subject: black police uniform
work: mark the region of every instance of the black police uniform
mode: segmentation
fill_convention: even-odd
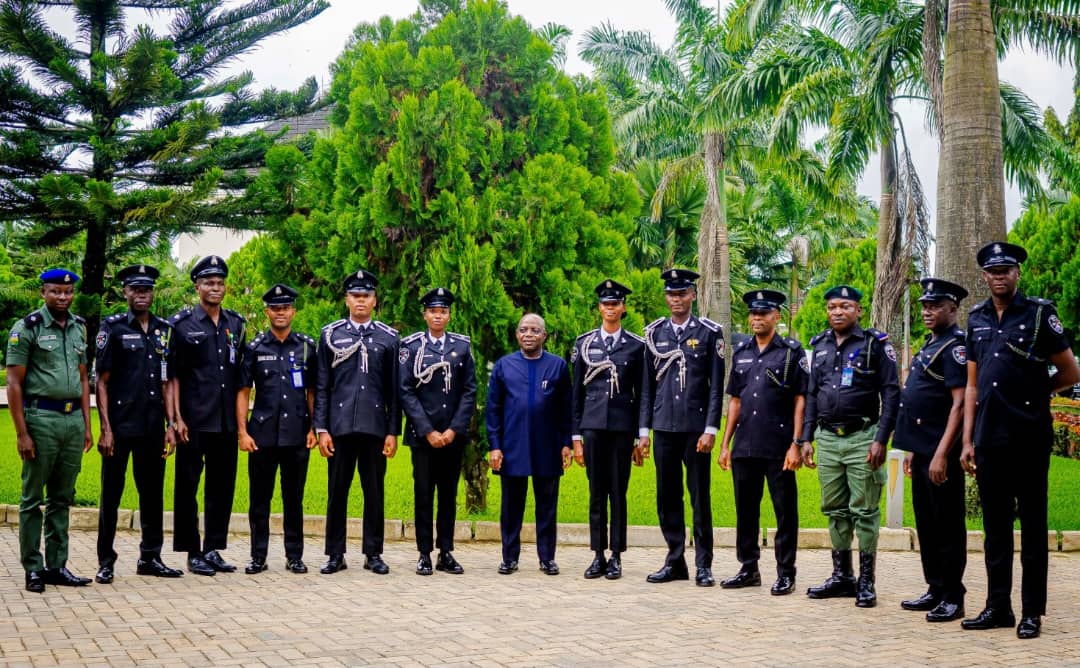
[[[798,501],[795,472],[782,470],[786,455],[794,440],[795,398],[806,393],[808,380],[808,365],[804,351],[797,341],[775,333],[762,351],[752,336],[733,349],[732,371],[728,380],[727,393],[739,399],[739,412],[731,447],[732,469],[737,520],[736,555],[745,573],[757,572],[760,555],[760,505],[766,481],[777,520],[777,532],[773,541],[778,577],[794,578],[798,532]],[[757,300],[757,295],[768,291],[752,292],[751,308],[778,308],[784,299],[782,294],[765,304],[765,299]]]
[[[590,493],[589,505],[590,548],[599,553],[609,548],[616,557],[627,549],[627,493],[631,469],[631,458],[638,429],[645,344],[642,337],[622,329],[612,334],[598,327],[578,336],[571,353],[572,375],[572,431],[574,440],[582,440]],[[606,279],[596,289],[600,301],[611,300],[624,301],[630,290],[614,281]],[[608,507],[610,503],[610,532],[608,526]]]
[[[129,456],[133,464],[133,478],[138,491],[141,528],[140,559],[145,562],[159,559],[163,543],[163,492],[166,461],[163,455],[166,416],[164,402],[163,387],[168,378],[168,357],[174,328],[166,321],[150,313],[145,332],[131,310],[125,313],[109,316],[102,323],[96,338],[96,368],[99,378],[107,373],[108,419],[113,436],[113,454],[102,459],[100,509],[98,526],[97,553],[99,566],[113,568],[117,557],[114,547],[118,510],[125,484]]]
[[[696,451],[697,440],[705,433],[715,434],[721,421],[725,366],[723,333],[718,323],[691,315],[677,334],[670,318],[660,318],[645,328],[646,346],[639,417],[639,436],[647,435],[650,427],[654,433],[658,517],[669,550],[664,564],[681,577],[686,573],[684,512],[682,466],[686,466],[686,484],[691,497],[696,568],[711,568],[713,553],[711,498],[711,454]],[[687,289],[698,275],[687,270],[670,270],[663,274],[667,289]]]
[[[1048,369],[1049,357],[1070,347],[1052,301],[1017,292],[999,318],[991,298],[973,307],[969,315],[966,341],[968,360],[976,365],[977,405],[974,428],[975,460],[983,513],[985,557],[988,576],[987,609],[1011,611],[1013,544],[1013,520],[1018,516],[1021,526],[1022,616],[1035,617],[1045,614],[1047,591],[1047,479],[1053,435],[1049,400],[1052,388]],[[993,266],[992,259],[1016,247],[1004,243],[988,246],[978,253],[981,266]]]
[[[957,430],[956,439],[947,455],[946,480],[939,486],[930,481],[929,468],[944,434],[953,402],[951,390],[965,387],[967,379],[966,349],[963,330],[955,327],[939,336],[929,333],[922,348],[912,359],[909,372],[901,392],[897,422],[893,438],[894,447],[913,453],[911,464],[912,499],[924,576],[934,603],[942,601],[962,606],[966,590],[962,582],[967,557],[964,481],[960,460],[962,430]],[[928,278],[924,283],[925,292],[920,301],[937,301],[950,298],[957,303],[967,294],[960,286]],[[953,292],[941,292],[944,287],[952,288]]]
[[[399,356],[401,404],[406,417],[404,443],[410,447],[413,468],[416,545],[420,554],[429,554],[437,544],[440,554],[453,552],[457,502],[457,491],[465,448],[469,440],[471,422],[476,409],[477,381],[469,337],[445,331],[440,340],[434,340],[426,330],[402,339]],[[455,432],[454,442],[436,449],[428,442],[427,435],[433,431],[443,432],[449,428]],[[436,304],[431,292],[421,301],[426,306],[450,306],[445,300]],[[433,534],[433,506],[437,490],[438,505],[435,523],[435,540]]]
[[[189,557],[226,548],[234,494],[238,456],[236,412],[235,408],[245,343],[246,320],[236,312],[222,307],[216,324],[200,304],[182,310],[169,319],[174,329],[172,340],[174,380],[178,386],[180,416],[189,429],[189,442],[178,444],[174,501],[174,550],[188,553]],[[193,283],[197,278],[228,275],[225,260],[217,256],[207,256],[192,269]],[[206,470],[204,493],[205,537],[200,538],[197,493],[204,466]]]
[[[309,460],[306,437],[312,427],[307,395],[314,392],[316,376],[316,342],[309,336],[292,330],[282,342],[270,329],[254,337],[247,349],[241,369],[241,386],[255,388],[254,404],[245,427],[259,449],[248,455],[250,491],[249,520],[251,532],[251,558],[257,562],[265,562],[268,549],[270,508],[276,479],[280,467],[285,555],[290,563],[301,560],[304,552],[303,515],[303,499]],[[264,295],[265,303],[293,303],[271,301]]]
[[[399,381],[399,338],[396,330],[372,319],[361,325],[343,318],[323,328],[318,345],[314,425],[318,432],[328,431],[333,440],[335,451],[329,462],[326,543],[325,553],[330,556],[343,555],[346,551],[346,520],[348,497],[355,470],[359,472],[364,501],[362,553],[371,558],[382,554],[383,548],[384,522],[384,480],[387,462],[382,451],[386,435],[400,435],[401,415],[398,389]],[[371,273],[360,271],[367,280],[364,288],[374,291]],[[354,274],[345,282],[348,287]]]

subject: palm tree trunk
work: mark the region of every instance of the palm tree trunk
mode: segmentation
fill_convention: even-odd
[[[984,244],[1006,237],[1000,103],[994,28],[992,22],[990,0],[950,0],[944,62],[942,149],[938,174],[935,276],[960,283],[975,295],[982,294],[980,270],[975,262],[975,252]],[[961,309],[961,318],[966,321],[966,309]]]
[[[903,247],[900,222],[898,218],[896,196],[898,189],[898,178],[896,145],[893,137],[882,141],[880,154],[881,188],[877,234],[877,249],[875,265],[875,281],[871,312],[871,325],[895,333],[895,321],[900,311],[898,307],[903,290],[896,285],[897,263],[903,262]]]
[[[725,211],[724,138],[721,133],[709,132],[704,134],[704,172],[707,189],[706,198],[702,213],[702,231],[699,235],[699,241],[707,241],[708,246],[702,245],[699,250],[699,267],[707,269],[708,273],[702,271],[703,284],[707,289],[699,307],[702,315],[714,319],[724,327],[726,337],[731,335],[730,248]],[[703,257],[708,258],[707,265],[703,261]],[[702,238],[707,232],[708,238]]]

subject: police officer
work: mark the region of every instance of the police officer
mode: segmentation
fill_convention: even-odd
[[[217,572],[233,572],[237,568],[224,560],[218,551],[227,548],[227,536],[233,501],[238,453],[237,442],[236,399],[245,340],[245,319],[239,314],[221,306],[226,291],[227,265],[223,258],[212,254],[198,261],[189,274],[200,302],[195,306],[183,309],[169,319],[174,328],[172,345],[176,371],[170,380],[176,408],[178,445],[174,499],[174,550],[187,552],[189,572],[210,577]],[[200,538],[197,493],[204,466],[206,470],[204,494],[206,536]]]
[[[396,330],[372,318],[377,304],[378,277],[362,269],[347,276],[342,283],[350,316],[323,327],[317,353],[318,369],[314,419],[321,455],[329,457],[326,544],[327,563],[319,570],[324,574],[332,574],[345,569],[347,501],[355,470],[358,470],[364,498],[363,537],[364,568],[380,575],[389,573],[389,567],[382,559],[384,523],[384,480],[388,457],[394,456],[401,427],[398,367],[399,338]]]
[[[1039,636],[1047,597],[1047,479],[1053,432],[1048,397],[1080,381],[1080,373],[1054,306],[1049,300],[1026,296],[1017,289],[1021,265],[1028,255],[1022,247],[998,241],[984,247],[976,254],[991,296],[970,311],[967,330],[968,376],[965,395],[962,467],[976,476],[982,505],[988,589],[986,607],[977,617],[961,622],[964,629],[984,629],[1012,626],[1015,622],[1011,604],[1014,516],[1018,516],[1021,524],[1022,614],[1016,633],[1023,640]],[[1048,370],[1050,363],[1058,370],[1051,376]]]
[[[800,445],[809,365],[801,345],[793,339],[782,337],[775,331],[781,316],[780,307],[786,300],[785,294],[772,290],[749,291],[742,297],[749,310],[749,324],[754,336],[735,346],[727,391],[730,396],[727,420],[718,462],[723,471],[732,468],[737,519],[737,557],[742,566],[738,574],[721,582],[723,588],[740,588],[762,584],[758,564],[760,554],[759,511],[766,480],[778,522],[774,545],[778,577],[770,589],[772,595],[787,595],[794,589],[798,518],[797,493],[795,472],[802,464]],[[735,448],[728,448],[734,435]]]
[[[294,303],[298,293],[287,285],[275,284],[262,295],[270,328],[256,336],[248,346],[242,362],[240,386],[235,406],[238,429],[238,444],[241,451],[247,452],[250,490],[249,522],[251,533],[251,559],[245,568],[245,573],[254,574],[267,570],[266,560],[269,538],[270,505],[279,468],[284,515],[284,544],[288,571],[300,574],[308,571],[303,561],[303,498],[308,468],[309,450],[318,444],[311,426],[315,381],[315,340],[290,328],[296,312]],[[254,406],[249,419],[248,411],[252,385],[256,389]]]
[[[644,339],[622,328],[621,321],[626,315],[626,297],[633,291],[616,281],[608,279],[596,286],[602,325],[578,336],[571,354],[573,368],[572,391],[573,400],[572,429],[575,461],[586,468],[589,484],[589,509],[590,545],[596,556],[584,573],[586,579],[604,577],[613,580],[622,576],[621,554],[627,548],[627,493],[632,459],[640,466],[643,462],[643,451],[636,442],[644,351]],[[610,502],[611,515],[610,538],[608,532],[608,506]],[[610,546],[611,554],[608,559],[604,551]]]
[[[809,598],[855,597],[858,608],[876,606],[875,579],[876,551],[880,521],[880,495],[886,479],[884,463],[887,443],[895,425],[899,399],[899,387],[895,351],[886,333],[872,328],[863,329],[858,325],[862,312],[860,291],[851,286],[839,285],[825,292],[830,329],[811,339],[812,356],[802,441],[804,463],[813,468],[813,438],[818,427],[819,457],[818,465],[822,497],[822,512],[828,517],[834,572],[822,585],[808,588]],[[860,574],[857,584],[852,571],[851,545],[853,533],[859,537]]]
[[[695,280],[700,276],[691,270],[671,269],[660,274],[665,283],[665,300],[671,316],[653,321],[645,330],[646,347],[639,418],[639,448],[648,453],[650,428],[654,431],[656,447],[657,505],[660,525],[669,549],[663,567],[646,577],[650,583],[689,579],[685,556],[685,534],[682,467],[686,466],[686,484],[691,496],[697,586],[713,586],[714,580],[711,572],[713,545],[710,482],[711,454],[721,418],[724,374],[724,338],[720,325],[708,319],[694,317],[691,307],[696,298]]]
[[[477,387],[474,361],[468,336],[447,332],[454,296],[448,288],[438,287],[428,291],[420,299],[428,328],[402,340],[399,356],[400,368],[400,397],[406,420],[404,443],[410,447],[413,467],[416,542],[419,553],[416,571],[420,575],[431,575],[432,569],[431,552],[436,542],[433,538],[433,507],[436,489],[439,495],[436,524],[439,552],[435,570],[461,575],[464,571],[453,555],[457,502],[457,491],[465,448],[469,439],[469,428],[476,406]]]
[[[964,331],[956,326],[958,305],[968,294],[964,287],[936,278],[925,278],[920,281],[924,291],[920,299],[924,324],[930,331],[922,348],[912,360],[910,370],[901,392],[894,446],[909,452],[904,461],[904,470],[912,481],[912,497],[924,576],[929,588],[921,597],[900,602],[905,610],[927,611],[926,619],[931,622],[950,622],[963,616],[965,590],[962,580],[966,564],[966,538],[964,476],[959,462],[964,390],[967,377]]]
[[[117,554],[114,547],[118,509],[125,484],[129,457],[133,463],[133,473],[138,495],[142,538],[136,572],[140,575],[175,578],[182,576],[182,571],[167,567],[160,558],[163,541],[163,494],[166,459],[175,449],[175,435],[170,425],[175,418],[168,369],[169,350],[173,330],[171,325],[151,312],[158,269],[147,265],[133,265],[121,269],[116,276],[121,282],[129,310],[105,318],[96,337],[97,402],[100,430],[98,449],[102,456],[100,501],[97,548],[99,568],[94,580],[105,585],[113,581]]]
[[[9,406],[16,433],[18,453],[23,462],[19,533],[20,559],[25,572],[26,591],[42,593],[46,584],[82,586],[90,583],[90,579],[76,576],[67,568],[69,508],[74,498],[76,477],[81,468],[82,454],[92,447],[85,322],[82,318],[69,312],[78,276],[67,269],[52,269],[41,274],[43,307],[15,323],[11,330],[6,354]],[[40,548],[43,523],[45,527],[45,555],[43,560]],[[45,503],[44,523],[40,506]]]

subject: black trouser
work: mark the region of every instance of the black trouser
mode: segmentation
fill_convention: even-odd
[[[933,457],[928,455],[914,454],[911,464],[912,500],[924,577],[931,593],[949,603],[963,604],[966,591],[962,581],[967,561],[964,474],[959,461],[960,445],[956,444],[947,458],[946,480],[941,486],[930,482],[929,467]]]
[[[236,432],[213,432],[191,431],[189,443],[180,443],[177,447],[174,498],[174,550],[193,555],[226,548],[234,495],[238,457],[237,436]],[[204,518],[205,536],[200,540],[197,493],[205,464],[204,500]]]
[[[328,464],[328,496],[326,526],[325,555],[341,555],[346,553],[346,533],[348,498],[355,471],[359,473],[363,497],[362,550],[366,557],[381,555],[384,541],[384,480],[387,463],[383,453],[384,437],[366,434],[333,435],[333,442],[335,451]]]
[[[501,511],[500,520],[502,543],[503,561],[507,563],[519,560],[521,547],[520,535],[525,509],[529,477],[501,475]],[[540,561],[554,560],[556,545],[557,507],[560,477],[532,477],[535,506],[536,540],[537,555]]]
[[[270,509],[279,467],[284,517],[283,522],[285,554],[288,560],[302,560],[304,545],[303,522],[303,499],[309,460],[309,451],[305,445],[293,446],[269,446],[260,448],[248,455],[248,466],[250,489],[249,521],[251,534],[251,558],[265,560],[268,550]]]
[[[589,506],[590,546],[593,551],[602,551],[610,547],[611,551],[617,554],[625,551],[627,543],[627,491],[631,468],[631,456],[634,446],[635,437],[634,433],[603,430],[584,430],[582,434],[586,471],[589,483]],[[608,534],[608,508],[610,502],[610,540]]]
[[[457,490],[460,477],[465,444],[464,439],[460,439],[450,445],[438,449],[424,445],[411,446],[414,486],[414,510],[417,548],[420,553],[427,554],[432,551],[435,543],[433,539],[433,508],[436,490],[438,494],[437,518],[435,522],[438,548],[442,552],[453,552],[457,504]]]
[[[1022,616],[1038,616],[1046,613],[1048,554],[1047,539],[1047,496],[1050,449],[1042,444],[1019,443],[1008,447],[976,447],[977,480],[982,504],[984,531],[984,553],[988,579],[987,607],[1011,609],[1013,546],[1013,521],[1018,516],[1021,524]]]
[[[139,511],[141,529],[140,558],[146,561],[159,557],[163,543],[163,492],[166,461],[163,456],[164,431],[138,437],[114,437],[112,456],[102,458],[101,473],[101,493],[98,528],[97,551],[99,566],[114,566],[117,556],[114,547],[118,509],[125,485],[129,454],[133,464],[133,475],[139,498]]]
[[[654,431],[654,457],[657,481],[657,512],[663,534],[668,546],[667,565],[685,567],[685,546],[686,534],[683,489],[683,465],[686,469],[686,485],[690,493],[693,516],[693,530],[696,567],[711,568],[713,556],[713,542],[710,480],[711,476],[711,454],[696,452],[696,445],[701,433]]]
[[[732,459],[735,505],[737,514],[736,555],[744,571],[752,572],[758,570],[761,537],[760,524],[760,506],[766,480],[777,521],[777,530],[773,540],[778,576],[795,578],[796,549],[798,533],[798,513],[796,480],[794,471],[783,471],[783,460],[757,457],[741,457]]]

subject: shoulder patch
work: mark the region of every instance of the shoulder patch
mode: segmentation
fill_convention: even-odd
[[[399,349],[399,363],[404,366],[408,361],[412,353],[411,349],[406,346],[401,346]]]
[[[708,328],[715,332],[722,332],[722,326],[718,323],[707,318],[702,317],[698,319]]]
[[[321,329],[324,331],[328,331],[336,328],[346,323],[346,319],[340,319],[330,323],[326,325]]]
[[[109,334],[109,330],[106,328],[100,328],[96,336],[95,342],[96,348],[100,350],[104,350],[108,344]]]
[[[1051,314],[1048,319],[1048,324],[1052,330],[1058,334],[1063,334],[1063,326],[1060,320],[1056,314]]]
[[[458,340],[462,341],[466,343],[471,343],[471,338],[467,335],[461,334],[459,333],[447,332],[447,334],[450,338],[450,340]]]
[[[398,336],[398,331],[395,329],[379,321],[374,321],[375,326],[387,333],[393,336]]]
[[[666,317],[662,317],[655,320],[649,324],[645,326],[646,331],[652,329],[666,321],[667,319]]]
[[[644,339],[643,337],[632,332],[626,331],[628,330],[623,330],[624,334],[628,336],[632,339],[640,343],[644,343]]]
[[[897,360],[897,354],[895,349],[891,343],[886,342],[884,348],[884,353],[894,364]]]
[[[962,344],[952,346],[952,356],[957,363],[961,365],[965,365],[967,360],[966,357],[966,347]]]
[[[418,340],[424,335],[424,331],[419,331],[405,337],[401,340],[401,344],[405,345]]]

